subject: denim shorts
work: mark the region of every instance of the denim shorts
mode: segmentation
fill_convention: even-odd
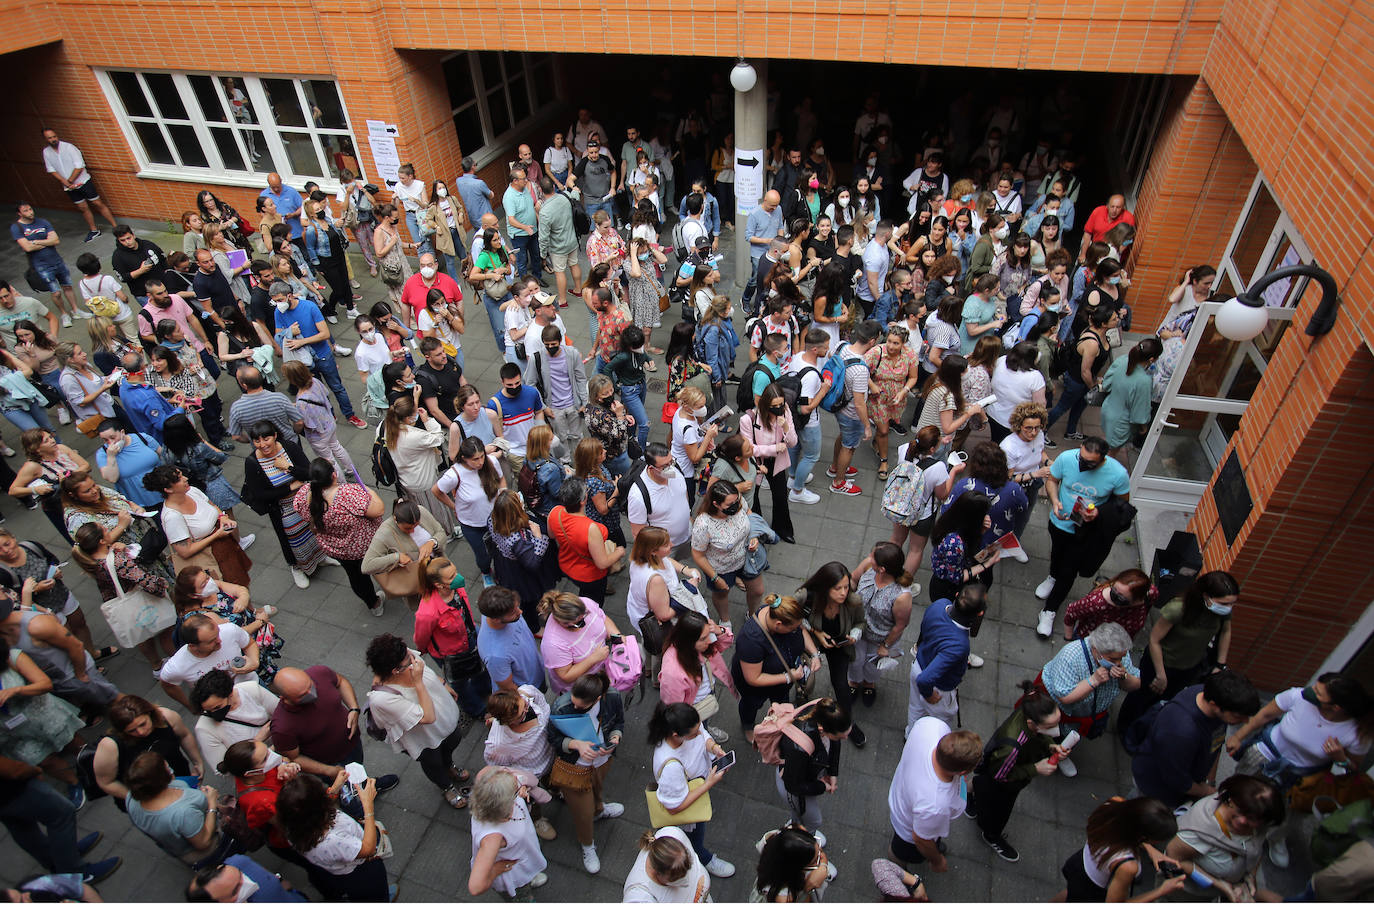
[[[35,265],[34,268],[38,273],[48,284],[49,291],[53,293],[61,292],[63,287],[70,287],[72,283],[69,269],[65,262],[59,261],[45,266]]]
[[[864,424],[859,420],[848,416],[842,413],[836,413],[836,418],[839,428],[841,445],[847,449],[856,449],[862,440],[864,432]]]

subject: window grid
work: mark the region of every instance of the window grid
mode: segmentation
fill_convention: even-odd
[[[451,118],[465,156],[480,156],[486,148],[501,143],[502,139],[551,105],[555,97],[540,97],[536,90],[551,65],[551,55],[544,53],[481,51],[466,51],[453,55],[465,57],[467,75],[471,78],[472,96],[464,96],[462,102],[451,108]],[[464,125],[475,108],[480,126],[480,145],[474,145],[464,133]],[[500,80],[495,84],[488,84],[482,68],[493,61]],[[522,93],[523,104],[516,103],[512,95],[512,80],[520,83],[514,88]],[[502,104],[501,108],[493,115],[493,104]],[[482,54],[495,54],[494,58],[483,59]],[[516,115],[522,110],[527,112],[522,116]],[[496,131],[498,121],[503,127]]]

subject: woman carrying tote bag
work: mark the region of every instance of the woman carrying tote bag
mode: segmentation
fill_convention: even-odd
[[[402,498],[393,503],[392,516],[379,526],[362,560],[362,572],[373,577],[387,597],[403,599],[413,612],[417,609],[420,599],[420,565],[422,560],[442,550],[446,532],[437,519],[413,499]]]
[[[680,826],[687,835],[695,853],[710,874],[717,877],[731,877],[735,872],[735,867],[712,853],[705,845],[706,826],[711,818],[709,791],[724,777],[726,771],[713,762],[727,753],[702,729],[700,717],[691,705],[680,703],[666,704],[659,702],[648,724],[648,742],[653,748],[653,772],[655,780],[645,791],[650,820],[655,829],[670,825]]]

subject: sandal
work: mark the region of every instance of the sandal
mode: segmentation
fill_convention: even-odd
[[[651,360],[646,362],[643,369],[647,372],[657,372],[657,364]]]
[[[888,461],[887,457],[879,457],[879,464],[877,474],[878,479],[885,480],[888,475]]]
[[[108,646],[101,649],[94,654],[93,659],[96,663],[120,654],[120,649],[115,646]]]
[[[471,774],[469,770],[454,767],[450,767],[449,772],[450,776],[457,782],[467,782],[471,780]]]
[[[463,791],[455,787],[451,786],[445,790],[443,794],[446,801],[449,805],[456,809],[465,809],[468,805],[468,800]]]
[[[653,355],[665,355],[665,350],[661,348],[651,346],[647,348],[648,352]]]

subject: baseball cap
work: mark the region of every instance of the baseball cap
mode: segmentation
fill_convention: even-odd
[[[711,240],[707,235],[697,236],[694,244],[697,249],[709,249],[711,245]]]
[[[536,292],[533,297],[533,307],[540,307],[546,305],[552,305],[556,303],[553,295],[547,292],[541,290]]]

